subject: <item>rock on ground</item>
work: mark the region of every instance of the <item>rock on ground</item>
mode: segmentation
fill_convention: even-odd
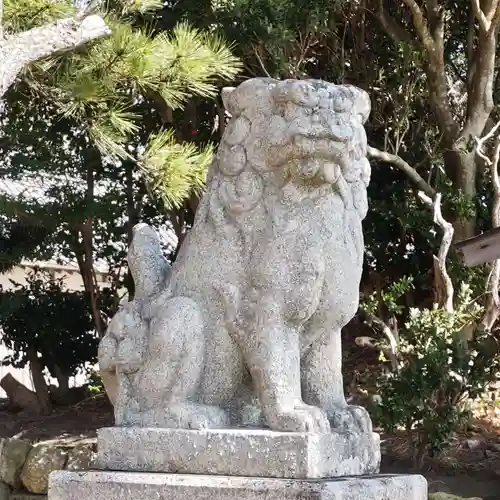
[[[33,446],[27,441],[16,439],[2,439],[0,442],[0,480],[15,489],[19,488],[21,484],[21,480],[20,478],[23,466],[29,453]]]
[[[482,500],[481,498],[477,497],[464,497],[453,495],[452,494],[437,492],[439,493],[433,493],[428,495],[428,500]]]
[[[48,477],[51,472],[58,470],[64,469],[68,456],[66,451],[57,447],[45,445],[37,445],[29,453],[23,468],[21,475],[22,483],[29,492],[39,494],[43,494],[47,493],[48,487]]]

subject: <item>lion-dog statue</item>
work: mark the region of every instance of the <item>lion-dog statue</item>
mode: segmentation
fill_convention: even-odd
[[[250,79],[237,87],[223,90],[223,100],[230,117],[216,156],[207,175],[207,186],[193,225],[172,268],[164,258],[156,231],[144,224],[136,225],[127,261],[136,285],[135,298],[116,313],[99,348],[100,371],[114,403],[116,425],[197,429],[256,425],[278,431],[326,433],[331,429],[371,433],[371,421],[365,409],[347,405],[343,389],[341,345],[341,330],[357,312],[364,247],[361,223],[367,212],[367,187],[370,175],[364,126],[371,108],[368,94],[354,86],[338,86],[317,80]]]

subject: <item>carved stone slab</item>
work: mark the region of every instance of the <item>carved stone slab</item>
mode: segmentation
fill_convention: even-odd
[[[379,434],[368,435],[334,432],[327,434],[301,433],[286,433],[263,430],[240,429],[195,431],[191,430],[151,428],[100,428],[98,435],[98,468],[119,471],[162,472],[188,474],[207,474],[236,476],[313,479],[378,473],[380,460]]]
[[[50,500],[229,500],[384,500],[427,500],[427,483],[424,477],[417,475],[382,475],[376,476],[313,481],[258,478],[140,473],[106,472],[79,472],[57,471],[50,476],[49,496]]]

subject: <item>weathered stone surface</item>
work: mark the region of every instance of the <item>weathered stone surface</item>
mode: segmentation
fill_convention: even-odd
[[[380,460],[379,438],[376,434],[369,437],[363,434],[345,433],[316,434],[308,433],[286,433],[262,430],[218,430],[196,431],[176,429],[106,428],[98,431],[98,468],[123,471],[160,472],[196,474],[210,474],[236,476],[288,478],[328,478],[340,476],[372,474],[378,472]]]
[[[9,400],[13,406],[35,413],[41,411],[40,402],[35,392],[30,390],[9,373],[7,373],[0,381],[0,386],[7,395]]]
[[[102,472],[71,473],[63,471],[51,474],[49,496],[50,500],[151,500],[284,500],[292,499],[303,500],[427,500],[427,482],[422,476],[380,476],[311,481],[274,479],[264,479],[218,476],[174,475],[167,474]]]
[[[21,483],[20,475],[29,452],[32,448],[32,445],[28,442],[23,440],[10,438],[12,439],[4,439],[0,440],[0,480],[15,489],[19,487]]]
[[[135,299],[115,315],[99,350],[100,369],[117,376],[115,415],[117,425],[198,429],[264,424],[276,431],[329,433],[330,428],[372,435],[371,421],[364,408],[347,406],[343,393],[340,330],[357,311],[364,247],[361,223],[367,212],[366,189],[370,176],[364,123],[370,112],[369,96],[360,89],[313,80],[252,79],[222,94],[231,118],[208,176],[207,190],[198,207],[196,219],[171,270],[163,258],[157,235],[148,225],[136,225],[128,259],[136,287]],[[248,411],[252,404],[258,411]]]
[[[95,464],[96,454],[93,450],[91,445],[86,444],[79,444],[71,449],[68,454],[68,457],[65,468],[67,470],[73,471],[82,470],[87,470],[93,468]]]
[[[63,469],[67,460],[67,452],[60,448],[41,444],[32,448],[28,455],[23,467],[21,475],[21,479],[23,484],[28,491],[32,493],[41,494],[47,493],[48,485],[48,478],[50,473],[57,470]]]
[[[6,483],[0,482],[0,500],[9,500],[11,492],[11,489]]]

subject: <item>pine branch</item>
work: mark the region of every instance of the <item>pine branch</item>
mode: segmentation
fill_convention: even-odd
[[[37,28],[32,29],[22,33],[6,37],[0,42],[0,98],[1,98],[23,68],[29,64],[50,55],[77,48],[81,45],[110,33],[109,29],[101,17],[93,15],[82,19],[75,18],[65,19]]]
[[[167,209],[178,208],[193,194],[198,195],[202,192],[205,184],[207,169],[212,159],[213,149],[210,144],[200,150],[194,143],[177,143],[171,130],[164,130],[158,134],[150,136],[144,156],[138,164],[140,170],[143,174],[150,192],[154,196],[161,199]]]

